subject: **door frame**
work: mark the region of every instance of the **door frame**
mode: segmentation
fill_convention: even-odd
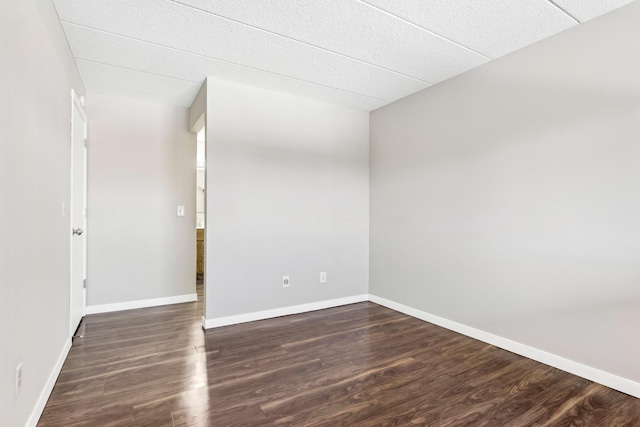
[[[74,243],[73,239],[74,219],[74,160],[74,145],[77,143],[74,140],[74,111],[76,107],[84,123],[84,141],[80,142],[86,146],[83,151],[84,173],[83,179],[84,193],[83,219],[82,223],[85,236],[82,249],[83,253],[83,278],[82,317],[86,315],[86,289],[87,265],[87,164],[87,118],[83,103],[74,89],[71,89],[70,145],[70,201],[68,210],[69,214],[70,263],[69,302],[70,302],[69,313],[69,320],[70,336],[73,337],[77,324],[74,328],[72,316],[72,307],[73,299],[72,295],[73,289],[73,257]]]

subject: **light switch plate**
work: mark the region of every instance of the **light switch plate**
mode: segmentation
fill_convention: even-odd
[[[177,216],[181,216],[181,217],[185,216],[185,207],[183,206],[177,206]]]

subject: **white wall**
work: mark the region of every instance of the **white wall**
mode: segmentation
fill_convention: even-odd
[[[206,317],[211,319],[368,293],[368,113],[352,110],[298,97],[220,81],[209,78],[206,126],[207,149],[206,270],[207,310]],[[291,276],[291,287],[283,290],[281,277],[286,274]],[[327,271],[328,283],[319,285],[320,271]]]
[[[40,398],[69,339],[69,245],[70,229],[69,216],[62,218],[62,202],[68,207],[70,198],[70,133],[71,89],[84,94],[84,88],[51,1],[24,0],[0,2],[0,193],[1,197],[0,232],[0,427],[24,426],[32,415],[39,416],[38,403],[45,404]],[[15,367],[23,362],[23,386],[19,396],[14,396]]]
[[[640,378],[638,327],[640,320],[640,81],[640,57],[635,53],[633,41],[640,39],[640,1],[382,108],[371,113],[371,294],[511,339],[637,382]]]
[[[195,293],[195,239],[196,135],[188,132],[188,109],[163,105],[116,96],[92,94],[87,95],[87,111],[89,116],[88,241],[88,306],[93,306],[186,295]],[[186,206],[185,217],[177,217],[177,205]]]

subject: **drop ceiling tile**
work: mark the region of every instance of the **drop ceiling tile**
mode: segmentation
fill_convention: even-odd
[[[138,71],[77,59],[77,64],[81,75],[85,83],[91,85],[97,85],[105,87],[109,87],[176,99],[191,101],[197,94],[201,86],[201,82],[194,82]]]
[[[78,59],[109,64],[124,68],[175,77],[200,84],[208,76],[278,91],[291,93],[295,95],[312,98],[358,110],[370,111],[385,105],[386,101],[379,100],[291,78],[196,55],[185,52],[67,23],[63,26],[73,52]]]
[[[106,2],[101,0],[65,1],[55,2],[62,20],[154,43],[275,73],[388,101],[392,101],[427,87],[428,83],[391,72],[285,38],[278,36],[172,2],[153,0],[139,0],[134,2],[125,0],[113,0]]]
[[[234,1],[210,0],[176,0],[181,3],[221,16],[319,47],[433,83],[438,82],[489,61],[486,57],[415,26],[399,20],[395,17],[357,1],[331,0],[284,1],[278,0],[238,0]]]
[[[633,0],[554,0],[555,3],[581,22],[584,22],[614,10],[625,5],[633,2]]]
[[[140,71],[150,72],[194,82],[203,82],[207,75],[207,58],[181,51],[97,30],[64,22],[63,27],[71,48],[77,59],[108,64]]]
[[[547,0],[467,0],[463,1],[441,0],[362,0],[367,3],[434,32],[492,58],[499,57],[576,25],[575,21],[560,10]]]
[[[328,0],[235,0],[54,0],[72,49],[88,86],[103,91],[113,90],[184,103],[207,76],[318,99],[356,109],[371,110],[408,95],[475,66],[576,25],[572,15],[582,21],[632,2],[628,0]]]

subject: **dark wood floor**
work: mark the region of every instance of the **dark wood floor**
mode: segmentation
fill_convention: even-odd
[[[61,373],[38,426],[260,426],[283,425],[310,426],[399,426],[412,425],[437,426],[572,426],[640,426],[640,400],[627,395],[371,303],[361,303],[304,314],[204,331],[201,327],[202,303],[192,303],[87,316]]]

